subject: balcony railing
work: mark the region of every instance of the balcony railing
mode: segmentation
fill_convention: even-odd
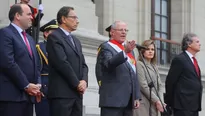
[[[175,56],[181,52],[181,44],[177,42],[170,40],[161,38],[153,37],[150,39],[155,40],[155,42],[157,50],[157,61],[158,65],[163,66],[167,66],[165,67],[169,66],[172,60]]]

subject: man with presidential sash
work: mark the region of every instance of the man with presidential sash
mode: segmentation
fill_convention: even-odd
[[[41,77],[42,87],[41,91],[43,92],[45,96],[39,104],[38,102],[35,106],[36,112],[36,116],[50,116],[49,112],[49,108],[48,101],[46,97],[47,97],[48,80],[48,61],[47,57],[48,55],[46,51],[46,47],[47,39],[48,35],[54,31],[54,30],[58,28],[58,25],[56,20],[54,19],[52,20],[40,28],[40,32],[41,31],[43,32],[44,40],[45,41],[41,42],[38,44],[36,46],[39,56],[39,58],[41,62]]]
[[[96,76],[98,81],[100,98],[99,105],[101,108],[101,116],[132,116],[132,109],[134,108],[138,108],[140,104],[139,102],[140,96],[140,91],[137,77],[136,68],[136,62],[134,56],[132,52],[135,47],[135,41],[127,41],[126,43],[126,36],[128,31],[127,26],[127,24],[121,21],[116,21],[112,24],[110,32],[110,39],[108,42],[101,44],[101,46],[98,51],[98,53],[96,67],[100,68],[96,68]]]

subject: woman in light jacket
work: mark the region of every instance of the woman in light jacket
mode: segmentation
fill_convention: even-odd
[[[142,55],[145,61],[145,63],[146,65],[143,64],[142,59],[140,56],[139,54],[139,56],[137,64],[137,70],[141,94],[141,103],[139,108],[135,110],[134,111],[134,116],[149,116],[150,101],[151,103],[151,112],[152,116],[161,116],[160,112],[162,112],[164,111],[161,103],[158,96],[157,95],[158,92],[161,99],[162,101],[163,99],[163,92],[162,83],[160,78],[158,69],[156,65],[156,50],[155,45],[153,40],[145,40],[142,44],[142,46],[148,47],[147,48],[146,50],[142,49],[141,50]],[[151,95],[151,101],[150,98],[150,93],[148,85],[151,81],[152,78],[155,88],[156,86],[157,91],[156,92],[154,88],[152,88]],[[151,79],[150,79],[147,71],[145,67],[145,66],[147,67],[151,77]]]

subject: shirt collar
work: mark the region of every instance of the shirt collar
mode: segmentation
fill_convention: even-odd
[[[70,35],[70,32],[67,31],[61,27],[59,27],[67,36]]]
[[[190,58],[193,63],[193,57],[194,57],[191,53],[186,50],[187,51],[185,51]]]
[[[188,55],[192,60],[192,57],[194,57],[191,53],[186,50],[187,51],[185,51]]]
[[[22,29],[17,25],[13,23],[10,24],[15,27],[17,31],[21,34],[23,31],[23,29]]]

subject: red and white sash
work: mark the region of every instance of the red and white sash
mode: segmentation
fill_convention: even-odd
[[[118,53],[124,50],[124,46],[116,41],[117,40],[111,39],[113,40],[108,41],[108,44],[115,49]],[[127,60],[127,61],[132,68],[135,73],[136,73],[136,61],[134,57],[131,53],[128,53],[126,54],[128,59]]]

